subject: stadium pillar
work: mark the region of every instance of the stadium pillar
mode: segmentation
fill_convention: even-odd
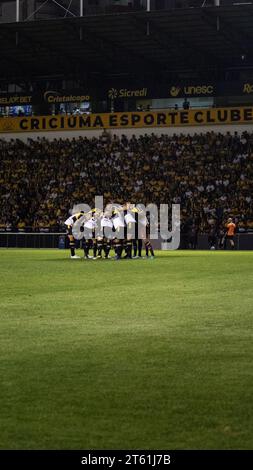
[[[147,11],[150,11],[150,0],[147,0]]]
[[[80,0],[80,17],[84,16],[83,15],[83,0]]]
[[[220,0],[214,0],[215,7],[216,6],[220,6]]]
[[[16,0],[16,22],[19,22],[20,16],[20,0]]]

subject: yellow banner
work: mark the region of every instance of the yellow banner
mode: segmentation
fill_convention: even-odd
[[[50,131],[92,130],[99,129],[136,128],[168,127],[187,126],[192,126],[230,124],[253,124],[253,107],[240,107],[238,108],[218,108],[206,109],[174,110],[169,110],[161,112],[143,112],[113,113],[95,114],[75,116],[65,116],[61,115],[53,116],[22,117],[12,118],[0,118],[0,132],[4,133],[9,132],[27,132]]]

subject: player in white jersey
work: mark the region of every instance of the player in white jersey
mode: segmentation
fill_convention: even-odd
[[[75,241],[74,237],[72,233],[72,229],[75,222],[79,220],[80,218],[84,216],[84,211],[80,211],[80,212],[73,214],[63,223],[67,226],[67,233],[69,241],[69,245],[71,253],[71,259],[80,259],[80,257],[79,256],[75,254]]]

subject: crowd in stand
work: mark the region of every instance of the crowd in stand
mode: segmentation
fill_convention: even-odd
[[[93,208],[95,195],[103,195],[105,203],[112,202],[122,203],[127,200],[133,203],[180,203],[183,226],[196,225],[200,233],[208,233],[211,221],[222,223],[229,215],[236,219],[240,230],[253,230],[253,133],[217,133],[211,132],[192,135],[157,136],[153,134],[130,138],[111,135],[105,132],[98,138],[55,139],[51,142],[44,138],[30,139],[25,143],[20,140],[0,141],[0,231],[61,231],[71,208],[77,203],[87,203]]]

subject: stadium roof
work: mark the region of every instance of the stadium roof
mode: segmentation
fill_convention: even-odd
[[[78,75],[86,72],[102,74],[125,73],[134,70],[139,73],[152,73],[156,71],[168,71],[173,72],[211,70],[248,67],[253,66],[253,4],[236,6],[163,10],[147,12],[143,11],[71,18],[45,20],[14,23],[4,23],[0,25],[0,54],[1,60],[0,79],[55,75]]]

